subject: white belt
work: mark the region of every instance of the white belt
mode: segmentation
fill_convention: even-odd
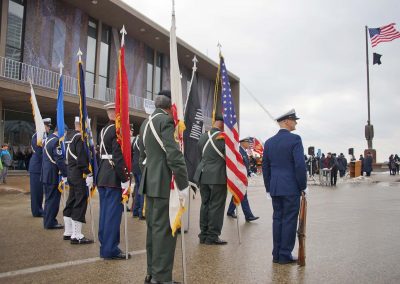
[[[113,158],[112,155],[101,155],[101,159],[105,159],[110,160]]]

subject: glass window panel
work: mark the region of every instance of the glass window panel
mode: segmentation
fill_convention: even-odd
[[[9,1],[8,20],[7,31],[6,48],[10,47],[9,51],[13,59],[20,61],[22,55],[21,51],[22,45],[23,23],[24,15],[24,10],[23,1]],[[20,56],[17,58],[15,57],[17,53],[15,49],[19,49]],[[7,52],[6,55],[7,57]]]
[[[97,25],[95,21],[90,19],[88,25],[88,36],[93,38],[96,39],[97,39]]]
[[[106,25],[103,24],[102,27],[102,32],[101,41],[107,44],[111,43],[110,42],[110,28]]]
[[[94,96],[94,74],[89,72],[86,72],[85,77],[86,93],[87,97],[89,97],[93,98]]]
[[[109,59],[109,45],[103,42],[101,42],[100,47],[100,56],[99,71],[99,75],[104,77],[108,77],[108,65]]]
[[[99,95],[98,99],[103,100],[105,100],[107,85],[107,81],[108,81],[106,77],[99,76],[99,84],[98,86],[99,92],[98,96]]]
[[[65,44],[66,36],[66,27],[65,23],[58,18],[56,18],[54,24],[53,46],[52,61],[52,67],[57,69],[60,62],[60,61],[64,61]]]
[[[94,73],[95,71],[95,67],[96,49],[96,39],[92,38],[93,37],[88,37],[87,43],[87,47],[86,66],[86,70],[91,72]]]
[[[155,92],[156,94],[161,91],[161,68],[157,66],[155,70],[155,78],[154,82],[155,88]]]
[[[148,99],[152,99],[152,92],[153,74],[153,65],[148,63],[147,64],[147,77],[146,92],[146,96]]]

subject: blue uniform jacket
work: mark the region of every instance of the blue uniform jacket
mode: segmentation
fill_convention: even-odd
[[[249,172],[250,164],[247,152],[246,151],[241,145],[239,148],[239,151],[243,159],[243,161],[245,165],[247,173],[247,176],[249,176]]]
[[[264,148],[262,165],[264,182],[267,192],[269,192],[271,196],[283,196],[300,195],[301,191],[306,189],[307,185],[307,179],[306,166],[304,156],[304,150],[300,136],[291,133],[285,129],[281,129],[277,134],[266,141]]]
[[[29,163],[29,172],[32,173],[41,173],[42,165],[42,156],[43,148],[37,145],[37,133],[35,133],[32,137],[31,145],[32,151],[33,153]],[[44,144],[44,140],[43,138],[43,142]]]
[[[41,182],[47,184],[59,184],[59,171],[63,177],[67,177],[67,170],[65,160],[62,155],[61,149],[59,146],[59,139],[57,135],[51,134],[46,140],[46,142],[43,147],[43,156],[41,178]]]

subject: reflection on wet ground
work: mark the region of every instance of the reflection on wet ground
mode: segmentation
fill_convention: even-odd
[[[380,174],[373,175],[371,179],[349,180],[340,181],[336,187],[325,187],[310,184],[310,193],[308,197],[307,237],[306,242],[307,265],[303,268],[296,265],[281,265],[272,263],[272,210],[271,203],[266,197],[261,177],[252,178],[248,192],[252,212],[261,218],[253,223],[246,223],[241,212],[239,227],[242,238],[242,245],[238,243],[236,220],[225,217],[222,238],[229,242],[227,246],[209,246],[199,244],[197,236],[200,201],[199,193],[191,203],[190,214],[190,227],[186,239],[188,283],[400,283],[400,189],[399,178]],[[41,219],[30,217],[30,200],[28,194],[8,194],[0,189],[0,283],[66,283],[73,282],[94,283],[142,283],[146,272],[145,237],[146,227],[144,222],[129,217],[129,250],[138,253],[128,261],[105,261],[98,258],[98,245],[73,246],[62,240],[62,231],[46,231],[42,229]],[[174,268],[174,279],[182,281],[182,267],[181,250],[178,242]],[[96,195],[94,202],[96,225],[98,218],[98,200]],[[20,183],[19,187],[26,189],[28,180],[19,179]],[[84,228],[85,235],[90,236],[89,225]],[[121,233],[121,249],[125,242]],[[297,254],[297,245],[293,254]],[[88,214],[87,221],[91,220]]]

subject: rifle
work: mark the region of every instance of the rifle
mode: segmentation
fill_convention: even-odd
[[[301,197],[299,215],[299,221],[297,233],[298,237],[299,245],[298,255],[298,259],[297,263],[301,266],[305,266],[305,260],[306,256],[305,249],[306,227],[307,207],[307,202],[304,191]]]

